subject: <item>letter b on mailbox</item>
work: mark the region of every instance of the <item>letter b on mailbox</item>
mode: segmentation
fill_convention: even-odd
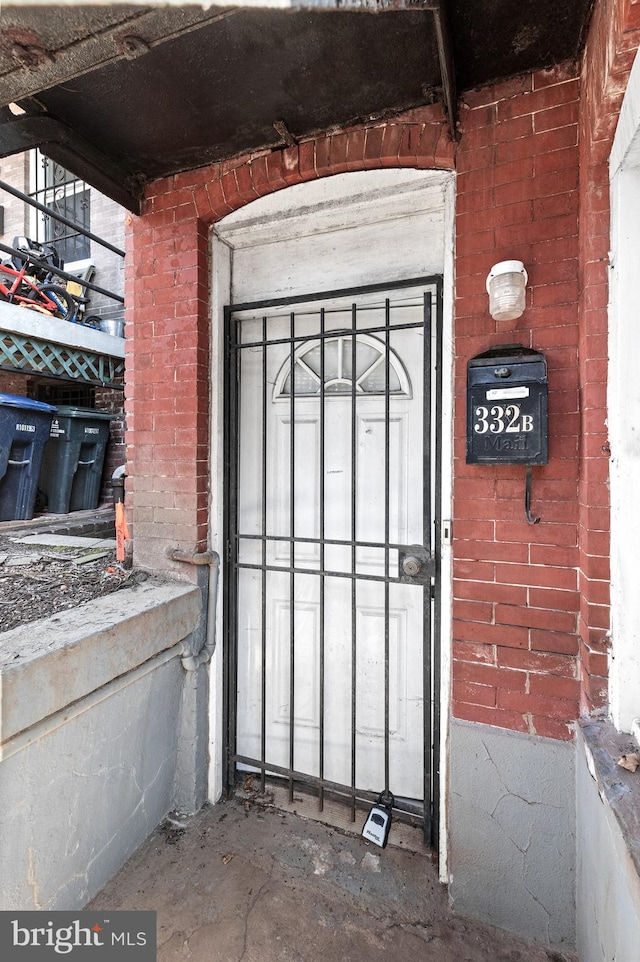
[[[533,350],[515,344],[494,348],[469,360],[467,386],[467,463],[474,464],[545,464],[548,460],[548,421],[547,406],[548,388],[546,362],[544,356]]]

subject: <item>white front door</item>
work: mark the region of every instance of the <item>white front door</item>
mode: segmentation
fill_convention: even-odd
[[[390,791],[396,799],[426,801],[429,815],[432,696],[431,667],[431,602],[435,563],[433,559],[433,369],[437,352],[436,310],[441,293],[438,278],[416,282],[228,308],[229,407],[227,428],[230,499],[228,517],[229,591],[227,617],[230,633],[230,775],[242,764],[353,798]]]

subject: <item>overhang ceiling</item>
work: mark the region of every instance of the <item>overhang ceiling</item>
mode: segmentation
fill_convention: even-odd
[[[290,144],[313,133],[441,100],[454,130],[457,94],[513,76],[575,59],[580,53],[593,0],[397,0],[249,0],[234,6],[179,6],[126,4],[50,6],[30,3],[0,7],[0,158],[39,145],[49,156],[135,212],[146,181],[252,151]],[[16,116],[16,103],[24,112]]]

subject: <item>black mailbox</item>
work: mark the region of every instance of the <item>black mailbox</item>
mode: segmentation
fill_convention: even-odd
[[[516,345],[506,345],[491,349],[469,360],[467,391],[467,464],[546,464],[548,460],[548,413],[547,404],[548,390],[546,360],[543,355],[531,349]]]

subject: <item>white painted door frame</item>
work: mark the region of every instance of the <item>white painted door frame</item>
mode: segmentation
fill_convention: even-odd
[[[230,301],[235,260],[269,257],[279,263],[287,244],[299,249],[301,238],[313,236],[322,271],[340,233],[357,229],[365,246],[384,225],[393,240],[382,259],[388,267],[390,256],[393,260],[394,279],[428,273],[441,273],[444,277],[443,333],[441,510],[444,520],[450,517],[452,471],[453,354],[452,350],[454,174],[400,169],[344,174],[287,189],[257,201],[219,222],[212,235],[213,286],[212,307],[212,383],[211,408],[212,546],[221,552],[223,527],[223,461],[222,438],[223,410],[223,307]],[[451,651],[451,551],[449,538],[441,546],[442,598],[441,629],[441,675],[440,694],[442,715],[440,755],[440,860],[442,880],[447,881],[447,757]],[[222,788],[222,661],[220,644],[212,663],[210,799],[218,799]],[[380,262],[375,256],[341,266],[347,286],[352,276],[359,282],[372,283],[380,280]],[[303,271],[300,276],[286,276],[277,294],[300,293],[309,286]],[[217,608],[217,637],[222,638],[221,607]],[[254,292],[241,291],[242,299]]]

